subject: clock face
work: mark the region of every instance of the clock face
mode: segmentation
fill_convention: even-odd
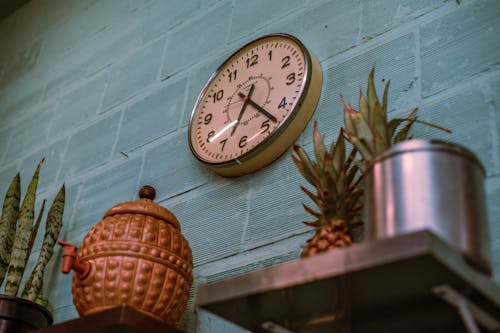
[[[233,176],[251,172],[271,162],[284,152],[295,140],[307,123],[314,110],[318,100],[321,83],[321,71],[316,59],[310,55],[300,41],[288,35],[270,35],[258,39],[244,46],[227,59],[212,76],[199,96],[192,114],[189,132],[190,147],[196,157],[222,175]],[[302,112],[307,114],[304,120],[296,116],[304,106],[310,109]],[[299,122],[300,131],[294,130],[293,122]],[[314,73],[314,85],[310,84]],[[295,133],[285,133],[291,130]],[[316,100],[311,103],[311,98]],[[313,94],[308,93],[313,90]]]

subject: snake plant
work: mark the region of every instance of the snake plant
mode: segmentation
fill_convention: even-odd
[[[45,160],[41,159],[30,182],[23,200],[20,205],[21,189],[19,172],[14,178],[6,193],[0,219],[0,286],[5,280],[4,294],[12,296],[18,296],[22,278],[41,222],[45,205],[44,200],[35,222],[35,211],[36,193],[40,170]],[[55,242],[61,229],[65,200],[65,189],[63,184],[51,206],[47,215],[45,226],[45,233],[38,260],[29,278],[24,287],[21,297],[38,303],[47,307],[48,302],[44,299],[42,288],[46,267],[52,255]]]

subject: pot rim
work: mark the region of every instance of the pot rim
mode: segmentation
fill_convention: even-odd
[[[461,145],[456,143],[438,139],[409,139],[401,142],[391,147],[373,159],[368,165],[366,169],[367,174],[375,164],[379,163],[394,156],[406,153],[424,151],[440,152],[455,155],[459,155],[469,160],[477,165],[485,176],[486,175],[486,171],[483,165],[477,156],[469,149]]]
[[[6,301],[12,303],[21,304],[34,308],[40,312],[47,320],[48,326],[50,326],[53,322],[53,318],[52,314],[48,309],[41,305],[32,301],[25,299],[20,297],[3,294],[0,294],[0,302],[2,301]]]

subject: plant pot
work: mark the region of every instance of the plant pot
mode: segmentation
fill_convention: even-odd
[[[0,333],[20,333],[47,327],[52,324],[53,319],[49,311],[45,308],[33,302],[21,298],[4,295],[0,295]]]
[[[491,273],[490,246],[484,185],[485,170],[476,156],[464,147],[454,144],[441,141],[409,140],[396,145],[374,160],[367,170],[365,177],[365,217],[366,223],[365,238],[371,240],[385,238],[425,229],[429,230],[456,248],[477,267],[486,272]]]

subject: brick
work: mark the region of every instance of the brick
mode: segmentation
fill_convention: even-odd
[[[198,330],[196,331],[200,333],[219,332],[244,333],[250,332],[228,321],[205,310],[199,309],[197,312],[197,318],[196,316]]]
[[[389,112],[397,110],[398,115],[406,114],[418,104],[418,94],[417,85],[419,78],[415,76],[415,38],[413,34],[408,34],[353,56],[340,64],[326,65],[323,71],[323,86],[319,104],[313,118],[317,119],[319,128],[322,135],[336,137],[339,129],[343,124],[343,111],[340,99],[340,93],[344,96],[346,102],[352,104],[355,109],[359,109],[359,93],[361,89],[365,96],[368,76],[372,67],[376,65],[375,78],[375,83],[378,95],[382,96],[386,82],[390,80],[388,108]],[[305,137],[306,143],[311,142],[312,138],[311,126],[309,126],[307,135]]]
[[[212,262],[202,265],[196,267],[193,272],[196,280],[202,283],[211,283],[257,270],[292,260],[297,259],[299,255],[301,246],[306,241],[305,237],[302,236],[275,243],[265,247],[261,247],[253,250],[240,253],[237,255],[222,259],[216,262]]]
[[[288,15],[294,10],[303,5],[303,1],[298,0],[280,1],[273,1],[271,2],[264,0],[252,1],[236,1],[234,4],[231,26],[230,40],[234,40],[246,35],[269,23],[270,21],[275,20]]]
[[[156,80],[161,60],[161,55],[163,51],[163,40],[159,40],[138,51],[114,66],[111,70],[110,75],[110,79],[104,99],[103,106],[105,110],[121,101],[131,97],[149,85],[153,84]]]
[[[51,101],[56,99],[60,96],[66,94],[76,85],[80,84],[82,78],[85,77],[86,70],[85,67],[79,64],[75,67],[73,63],[61,62],[56,65],[52,66],[51,76],[48,80],[48,82],[45,86],[45,90],[42,99],[44,101]]]
[[[366,39],[370,39],[380,34],[428,13],[437,8],[443,5],[446,1],[425,0],[421,1],[403,0],[387,0],[383,2],[375,0],[369,0],[367,1],[363,1],[362,18],[362,36]]]
[[[63,9],[59,12],[59,16],[54,18],[54,23],[50,30],[45,28],[44,45],[42,52],[43,61],[50,61],[61,54],[61,50],[68,51],[76,48],[81,43],[86,40],[92,35],[93,27],[102,28],[103,24],[109,24],[109,18],[103,22],[99,22],[100,16],[93,13],[93,8],[100,6],[107,1],[97,1],[90,6],[89,4],[84,2],[80,3],[75,3],[68,5],[63,5]],[[115,2],[108,1],[108,3],[114,3],[113,8],[109,8],[102,13],[108,13],[113,12],[113,15],[118,15],[120,9],[125,10],[124,6],[116,6]],[[52,7],[52,10],[60,11]]]
[[[54,309],[53,314],[54,325],[55,324],[66,321],[70,319],[78,318],[80,316],[76,310],[75,306],[71,303],[71,305],[68,305]],[[71,289],[71,279],[69,279],[69,283],[65,281],[63,284],[57,285],[66,290]],[[67,291],[63,298],[66,302],[70,298]],[[51,304],[61,304],[59,300],[59,303],[58,303],[51,301]]]
[[[198,162],[192,154],[188,146],[187,133],[183,130],[171,136],[163,143],[147,151],[145,157],[145,163],[141,183],[146,184],[150,184],[156,188],[158,198],[164,198],[188,191],[205,183],[208,181],[208,170]]]
[[[426,97],[453,86],[459,82],[464,82],[472,76],[489,69],[498,64],[500,56],[500,44],[497,39],[500,32],[500,7],[495,0],[479,1],[461,6],[455,11],[446,16],[435,20],[421,27],[422,89],[422,95]]]
[[[91,227],[100,221],[105,213],[112,207],[122,202],[138,199],[137,184],[138,179],[142,162],[140,158],[136,158],[131,160],[127,160],[123,163],[89,178],[85,179],[82,183],[78,200],[75,204],[69,235],[71,239],[80,237],[81,239]]]
[[[302,179],[298,172],[297,172],[286,178],[271,179],[268,185],[253,189],[251,197],[251,201],[246,234],[243,247],[248,249],[272,243],[285,238],[302,233],[310,229],[300,222],[311,219],[302,207],[302,203],[308,200],[305,194],[300,190],[300,186],[306,184],[306,181]]]
[[[186,86],[186,79],[168,85],[152,93],[125,109],[117,145],[116,152],[127,152],[140,147],[162,136],[169,134],[178,128],[184,106],[184,101]]]
[[[356,45],[359,34],[360,27],[359,20],[361,9],[359,0],[354,1],[349,0],[327,2],[310,10],[295,15],[291,15],[285,19],[275,24],[271,24],[272,31],[282,31],[293,35],[300,39],[310,51],[321,61],[350,48]],[[277,3],[289,4],[287,2],[278,2]],[[270,10],[269,14],[274,14]]]
[[[106,29],[100,32],[90,40],[80,46],[78,53],[89,52],[84,61],[84,66],[86,75],[92,75],[107,68],[119,62],[125,57],[139,49],[144,45],[141,33],[140,27],[137,23],[135,26],[112,26],[111,29]],[[155,56],[151,59],[154,63],[156,58],[161,58],[161,55]],[[145,60],[145,63],[150,62]]]
[[[41,170],[38,185],[38,189],[43,190],[51,186],[55,186],[57,183],[57,179],[58,173],[61,167],[67,142],[68,140],[65,138],[52,144],[29,155],[22,160],[21,165],[21,176],[23,187],[24,189],[29,182],[34,171],[37,165],[42,158],[46,158]]]
[[[142,26],[144,40],[148,41],[168,31],[173,27],[183,22],[193,16],[200,8],[200,0],[193,0],[189,1],[179,0],[176,0],[167,2],[161,1],[156,1],[150,4],[145,10],[146,14]]]
[[[495,162],[495,167],[492,173],[496,174],[500,174],[500,74],[499,72],[492,82],[486,81],[482,87],[483,91],[486,90],[485,97],[490,106],[490,117],[494,118],[491,123],[493,123],[496,125],[492,136],[496,138],[496,143],[493,144],[493,147],[497,147],[493,151],[494,156],[492,156]]]
[[[106,83],[106,75],[101,75],[82,86],[70,92],[62,97],[59,102],[57,111],[54,114],[51,126],[51,130],[52,135],[55,135],[69,131],[79,126],[93,118],[97,113],[100,107]]]
[[[487,199],[488,215],[490,230],[490,236],[492,259],[492,266],[494,269],[494,277],[495,281],[500,282],[500,212],[500,207],[498,203],[500,199],[500,176],[495,176],[497,177],[488,178],[486,183]]]
[[[13,161],[7,161],[4,157],[8,149],[9,142],[13,129],[11,128],[0,128],[0,143],[1,141],[0,148],[0,160],[5,160],[7,164]]]
[[[479,88],[474,88],[467,91],[458,91],[453,95],[431,103],[424,104],[419,111],[419,119],[443,126],[450,129],[454,133],[450,134],[419,124],[414,125],[412,132],[416,138],[435,138],[455,142],[464,146],[474,152],[482,162],[486,169],[488,174],[491,174],[494,166],[492,157],[494,153],[492,142],[492,133],[490,124],[491,120],[490,117],[489,106],[485,101],[484,96]]]
[[[25,92],[19,97],[12,100],[8,100],[13,97],[9,95],[5,97],[2,96],[2,103],[5,100],[6,105],[1,107],[0,116],[1,121],[0,127],[5,124],[16,122],[27,117],[31,114],[35,112],[34,109],[40,101],[43,94],[43,89],[36,89],[30,92]]]
[[[167,78],[183,69],[189,65],[201,61],[218,52],[220,52],[226,41],[230,24],[231,3],[226,2],[213,8],[202,16],[194,20],[189,21],[175,29],[171,30],[168,36],[161,75],[162,79]]]
[[[54,105],[50,105],[39,109],[32,110],[31,115],[27,116],[23,119],[16,123],[9,123],[13,127],[9,129],[11,136],[5,157],[8,160],[13,160],[20,157],[25,154],[34,151],[36,147],[43,145],[48,133],[48,128],[47,124],[52,116],[54,108]]]
[[[10,85],[14,82],[23,77],[29,74],[34,68],[37,62],[42,46],[42,40],[36,39],[11,58],[9,62],[5,64],[6,66],[3,73],[2,78],[0,82],[0,89],[6,86]]]
[[[96,167],[104,164],[109,160],[115,139],[117,134],[117,130],[120,118],[120,113],[116,113],[109,117],[76,133],[71,137],[65,157],[59,178],[61,180],[67,180],[72,177],[79,176],[84,172]]]
[[[235,183],[228,186],[224,186],[192,195],[188,195],[185,200],[174,205],[166,205],[176,216],[180,222],[183,233],[192,248],[194,265],[196,266],[238,253],[240,248],[242,235],[247,213],[247,197],[244,193],[248,190],[246,183]]]

